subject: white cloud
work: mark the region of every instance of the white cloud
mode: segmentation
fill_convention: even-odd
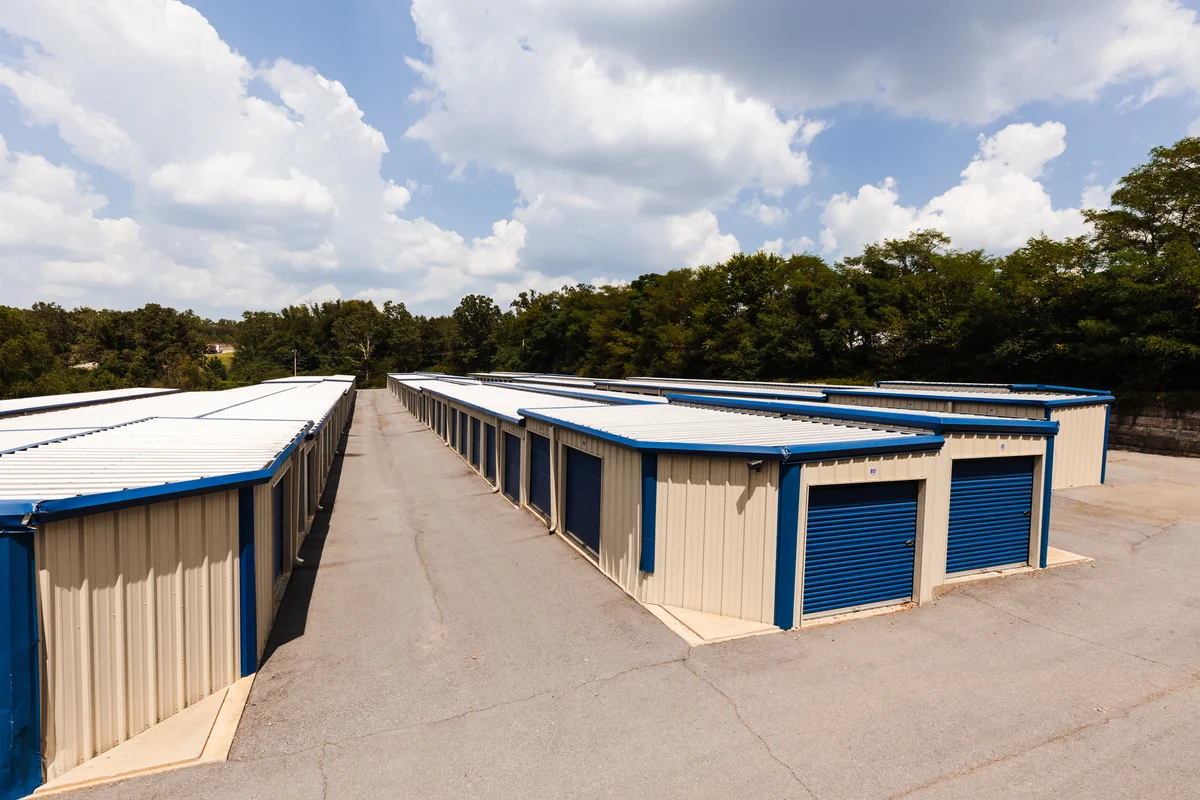
[[[1043,232],[1052,237],[1079,235],[1085,231],[1085,224],[1078,208],[1054,209],[1048,194],[1039,180],[1047,163],[1065,151],[1066,127],[1054,121],[1038,125],[1026,123],[1012,124],[990,137],[980,136],[980,150],[961,174],[961,183],[919,207],[900,205],[897,183],[890,176],[878,185],[863,185],[855,195],[840,193],[831,198],[821,216],[823,250],[844,255],[858,253],[864,245],[887,238],[902,238],[915,231],[932,228],[945,232],[958,247],[1008,251],[1021,245],[1029,238]],[[1085,197],[1094,200],[1098,194],[1090,186]]]
[[[783,238],[779,238],[765,241],[759,249],[765,253],[777,255],[787,258],[794,254],[809,251],[814,244],[813,240],[806,235],[786,242]]]
[[[752,200],[741,207],[742,213],[758,221],[763,226],[773,226],[781,224],[787,220],[789,213],[787,209],[777,206],[762,203],[759,197],[755,195]]]
[[[740,90],[783,107],[804,110],[863,102],[908,115],[982,124],[1036,101],[1093,101],[1109,86],[1129,86],[1142,102],[1169,94],[1200,94],[1200,30],[1196,12],[1178,0],[939,0],[915,4],[876,0],[853,3],[796,3],[792,0],[763,0],[751,4],[704,0],[645,0],[636,3],[575,0],[545,4],[562,26],[583,32],[595,45],[619,50],[651,70],[689,69],[719,73]],[[806,34],[803,48],[795,46],[796,36]]]
[[[461,171],[469,162],[512,175],[522,203],[515,215],[528,229],[529,244],[522,257],[535,266],[584,270],[597,263],[614,264],[626,278],[644,270],[710,262],[737,250],[736,238],[720,232],[714,212],[727,208],[747,187],[776,196],[811,179],[806,148],[824,124],[795,115],[781,116],[771,103],[739,91],[717,72],[682,68],[650,70],[621,50],[594,46],[584,30],[563,24],[554,9],[532,3],[490,4],[482,0],[415,0],[412,7],[418,35],[428,50],[426,61],[410,61],[428,86],[413,97],[428,110],[406,135],[428,143],[446,163]]]
[[[1200,135],[1200,118],[1195,119],[1189,125],[1186,132],[1188,136],[1196,137]]]
[[[255,68],[228,46],[197,11],[174,0],[49,0],[34,4],[0,4],[0,29],[32,44],[0,65],[0,87],[8,87],[28,124],[53,128],[83,162],[108,170],[129,184],[134,207],[131,216],[106,220],[98,213],[107,203],[79,172],[18,154],[8,159],[4,197],[13,209],[0,224],[13,227],[1,264],[6,278],[19,277],[18,302],[80,293],[80,287],[109,287],[103,302],[127,306],[153,299],[211,308],[274,307],[305,298],[333,296],[332,274],[342,286],[404,285],[431,304],[452,300],[461,289],[490,291],[498,280],[517,276],[526,230],[519,220],[499,220],[490,234],[468,240],[425,219],[399,217],[418,187],[386,180],[379,174],[387,145],[381,133],[364,122],[362,112],[341,83],[283,59]],[[19,177],[34,165],[44,173],[32,189]],[[60,195],[54,204],[38,196],[52,189]]]

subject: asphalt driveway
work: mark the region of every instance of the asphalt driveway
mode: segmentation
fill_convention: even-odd
[[[672,798],[999,798],[1004,797],[1107,798],[1195,796],[1200,789],[1200,460],[1113,453],[1107,486],[1061,492],[1053,502],[1052,545],[1096,557],[1091,563],[966,585],[916,610],[794,633],[779,633],[691,649],[560,540],[494,493],[385,391],[364,391],[329,493],[337,496],[304,547],[308,562],[293,578],[228,763],[164,773],[80,793],[85,798]]]

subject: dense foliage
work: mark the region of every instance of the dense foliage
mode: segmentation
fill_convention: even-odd
[[[134,311],[67,310],[49,303],[22,310],[0,306],[0,395],[9,396],[139,384],[211,388],[290,374],[355,372],[368,385],[379,385],[385,372],[424,369],[460,373],[493,369],[586,374],[605,377],[643,375],[772,380],[894,378],[1057,383],[1143,391],[1200,391],[1200,138],[1153,150],[1149,162],[1123,177],[1108,209],[1086,212],[1095,234],[1066,241],[1037,237],[1006,257],[954,249],[949,239],[935,230],[869,246],[860,255],[831,264],[816,255],[738,254],[723,264],[642,276],[628,285],[599,287],[580,285],[548,293],[523,292],[507,312],[483,295],[467,295],[449,317],[413,316],[402,303],[338,301],[244,314],[242,320],[213,322],[152,304]],[[204,356],[204,343],[229,341],[238,347],[232,363]]]

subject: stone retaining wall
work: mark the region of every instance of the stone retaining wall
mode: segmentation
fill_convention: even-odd
[[[1109,443],[1111,448],[1169,455],[1183,455],[1200,457],[1200,411],[1184,411],[1158,407],[1146,407],[1133,414],[1123,414],[1115,410],[1110,422]]]

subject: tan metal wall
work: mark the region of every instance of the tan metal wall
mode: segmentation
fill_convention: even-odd
[[[1060,430],[1055,440],[1054,463],[1052,479],[1054,489],[1058,489],[1099,484],[1105,455],[1105,438],[1107,405],[1091,405],[1053,409],[1051,419],[1060,423]]]
[[[46,524],[35,538],[42,665],[43,761],[48,781],[158,723],[239,678],[238,491],[226,491]]]
[[[950,412],[951,403],[944,401],[918,398],[898,397],[882,397],[849,393],[829,396],[828,402],[832,404],[903,409],[940,412]]]
[[[566,536],[564,519],[565,507],[561,507],[565,477],[565,454],[562,447],[570,446],[602,459],[600,549],[598,565],[601,571],[633,596],[638,597],[640,541],[641,475],[641,457],[639,453],[608,441],[560,428],[550,450],[557,455],[557,463],[552,462],[552,487],[556,521],[553,530]]]
[[[642,573],[640,599],[645,602],[668,605],[768,623],[773,623],[777,533],[779,463],[766,461],[759,472],[748,470],[746,459],[658,455],[654,574]]]
[[[1007,404],[993,401],[981,402],[955,401],[950,409],[955,413],[1021,419],[1032,419],[1041,420],[1045,419],[1045,408],[1037,406]]]

